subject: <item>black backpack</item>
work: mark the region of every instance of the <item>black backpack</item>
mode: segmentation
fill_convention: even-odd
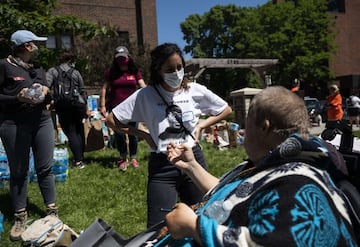
[[[74,69],[75,68],[71,68],[67,71],[62,70],[59,66],[55,67],[56,71],[57,69],[58,74],[53,83],[53,98],[55,102],[55,106],[60,107],[70,107],[79,104],[84,104],[86,103],[82,96],[80,95],[80,91],[77,83],[75,83],[73,75]]]

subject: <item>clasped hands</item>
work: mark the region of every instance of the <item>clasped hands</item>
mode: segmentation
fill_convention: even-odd
[[[166,215],[166,224],[169,232],[174,239],[178,239],[186,237],[191,237],[195,239],[199,238],[198,234],[196,231],[196,226],[197,216],[194,211],[190,207],[183,203],[179,203],[174,206],[173,210]],[[169,143],[167,147],[167,156],[168,160],[178,168],[184,170],[191,169],[191,163],[195,161],[195,158],[191,148],[186,145],[177,145],[173,143]]]

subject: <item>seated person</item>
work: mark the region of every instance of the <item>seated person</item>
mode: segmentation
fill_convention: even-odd
[[[202,191],[207,192],[202,202],[193,208],[181,203],[176,204],[173,210],[166,215],[166,223],[169,234],[160,241],[164,242],[171,240],[170,246],[331,246],[356,246],[355,235],[347,206],[325,169],[330,165],[333,159],[321,140],[309,135],[307,110],[302,99],[283,87],[273,86],[265,89],[254,97],[250,105],[246,122],[244,146],[250,160],[241,164],[219,179],[211,175],[197,163],[190,148],[185,145],[169,144],[168,149],[168,159],[177,167],[186,172]]]

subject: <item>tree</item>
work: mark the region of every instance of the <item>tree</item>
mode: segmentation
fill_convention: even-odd
[[[81,42],[86,42],[100,35],[105,36],[109,38],[117,36],[116,29],[103,25],[86,21],[74,16],[56,15],[52,12],[56,6],[56,0],[2,0],[0,7],[0,53],[1,57],[4,57],[11,53],[11,50],[9,38],[12,33],[19,29],[28,29],[39,35],[54,35],[64,33],[70,33],[76,39]],[[41,64],[46,69],[58,63],[57,58],[61,50],[48,50],[41,46],[39,48],[42,55],[37,62]],[[80,71],[90,68],[97,67],[91,64],[97,61],[91,61],[85,57],[82,57],[80,65]],[[84,74],[85,81],[90,81],[86,76],[94,74],[91,72]]]
[[[274,77],[278,84],[288,86],[292,82],[294,78],[300,78],[303,85],[316,89],[323,88],[326,84],[333,76],[329,68],[328,63],[334,48],[335,41],[334,34],[330,31],[333,24],[327,12],[327,0],[299,0],[297,1],[289,1],[279,4],[267,4],[260,7],[258,11],[259,17],[262,24],[261,33],[265,34],[264,39],[267,47],[264,51],[267,57],[275,57],[279,59],[279,66],[273,72]]]
[[[246,16],[247,12],[251,10],[251,8],[242,8],[232,4],[224,6],[218,5],[212,8],[202,16],[195,14],[189,16],[185,21],[181,23],[181,29],[184,35],[184,40],[189,44],[185,46],[185,52],[192,54],[194,58],[207,57],[211,58],[220,57],[230,57],[236,54],[238,49],[236,46],[238,42],[235,39],[236,30],[238,29],[237,22]]]
[[[19,29],[27,29],[39,34],[47,34],[45,35],[67,32],[77,35],[79,35],[88,40],[101,33],[106,33],[109,31],[106,27],[97,25],[96,23],[92,23],[73,16],[66,16],[54,15],[53,11],[56,5],[56,0],[4,0],[0,6],[0,37],[2,37],[0,41],[1,48],[0,51],[3,51],[6,45],[10,46],[8,37],[15,31]]]
[[[226,57],[235,58],[272,58],[279,59],[279,64],[271,70],[272,79],[275,83],[289,87],[289,83],[295,78],[300,78],[303,84],[313,88],[323,87],[333,76],[328,67],[328,62],[334,47],[334,36],[330,31],[333,24],[327,12],[327,0],[298,0],[275,4],[271,2],[259,7],[253,8],[238,7],[234,5],[216,6],[212,8],[202,16],[198,15],[190,15],[181,25],[181,29],[184,35],[184,39],[187,43],[184,51],[190,53],[195,57],[201,57],[222,58]],[[234,80],[239,81],[244,79],[233,77],[232,81],[225,81],[230,85],[234,85]],[[218,81],[217,84],[221,83],[224,87],[224,82]]]
[[[102,34],[103,35],[98,35],[89,42],[82,42],[82,46],[76,46],[76,52],[78,55],[77,64],[82,68],[81,71],[86,77],[88,85],[102,85],[103,81],[104,75],[106,68],[110,67],[113,61],[114,57],[115,49],[119,44],[123,44],[127,46],[132,57],[138,66],[146,83],[150,77],[148,68],[150,67],[150,48],[147,46],[140,48],[133,43],[125,42],[120,42],[117,36]],[[75,42],[80,43],[81,41]],[[87,61],[91,61],[90,63]]]
[[[239,42],[241,38],[235,34],[240,33],[238,29],[242,27],[238,25],[239,20],[248,19],[245,17],[252,12],[254,8],[244,8],[232,4],[224,6],[218,5],[212,8],[202,16],[197,14],[191,15],[181,24],[181,29],[184,34],[184,38],[188,45],[184,47],[185,52],[190,53],[196,58],[206,57],[207,58],[245,58],[241,54],[243,51],[243,42]],[[230,102],[230,92],[239,88],[247,86],[246,78],[251,77],[252,73],[250,70],[232,69],[211,69],[202,74],[198,81],[204,84],[212,90]]]

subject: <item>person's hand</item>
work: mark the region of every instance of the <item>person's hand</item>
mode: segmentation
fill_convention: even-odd
[[[202,132],[204,128],[201,124],[202,123],[198,123],[196,126],[195,133],[194,132],[195,141],[194,139],[195,143],[198,143],[201,137]]]
[[[49,91],[49,88],[47,86],[43,85],[42,86],[42,92],[43,96],[47,95]]]
[[[30,88],[24,88],[18,93],[17,98],[20,102],[31,104],[37,104],[39,103],[37,99],[33,98],[26,97],[26,91]]]
[[[86,112],[86,117],[89,118],[92,116],[92,113],[87,107]]]
[[[183,203],[178,203],[173,210],[166,215],[166,224],[169,232],[174,239],[178,239],[186,237],[192,237],[196,239],[197,239],[196,224],[197,216],[194,212],[190,207]]]
[[[189,169],[191,166],[191,162],[195,162],[195,158],[191,148],[187,145],[176,145],[176,144],[172,142],[168,144],[167,149],[167,157],[169,161],[177,167],[181,169]]]

